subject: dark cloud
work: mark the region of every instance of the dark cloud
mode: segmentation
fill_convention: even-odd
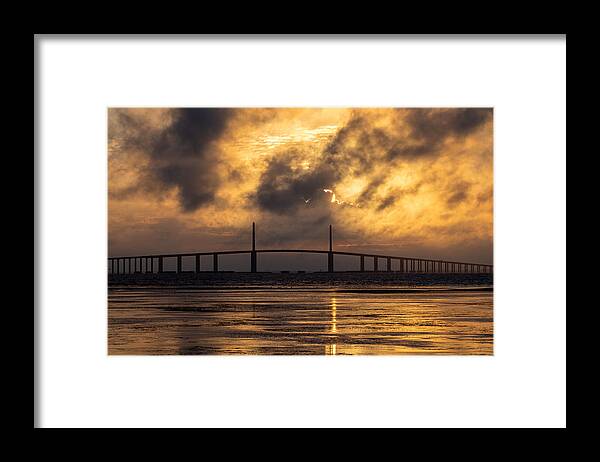
[[[450,137],[465,137],[477,129],[492,117],[492,108],[454,108],[452,109],[411,109],[404,121],[410,129],[410,136],[401,138],[388,152],[387,158],[391,160],[398,158],[410,158],[435,155],[439,153],[444,142]]]
[[[378,204],[377,209],[379,211],[383,210],[391,206],[396,202],[397,198],[397,197],[393,195],[389,195],[382,201]]]
[[[452,109],[414,109],[410,111],[407,120],[411,126],[412,133],[415,138],[426,141],[430,144],[435,144],[447,137],[452,135],[459,136],[466,136],[492,117],[492,109],[488,108],[454,108]]]
[[[301,154],[297,151],[289,151],[274,157],[270,160],[260,178],[257,190],[253,197],[261,209],[278,214],[283,214],[293,212],[307,205],[307,200],[312,208],[326,202],[326,198],[323,192],[323,188],[327,187],[339,179],[340,171],[330,164],[326,162],[319,163],[316,168],[307,171],[297,168]]]
[[[389,124],[385,129],[375,125],[369,115],[355,112],[346,125],[339,130],[320,155],[319,160],[308,172],[293,167],[303,155],[296,151],[283,153],[274,157],[261,177],[257,190],[253,197],[261,209],[279,214],[293,213],[303,205],[303,200],[320,198],[323,187],[335,189],[336,183],[349,176],[358,176],[368,174],[380,166],[379,175],[368,183],[359,194],[358,203],[362,204],[376,201],[376,192],[381,185],[387,182],[387,167],[400,160],[411,161],[420,157],[434,157],[441,152],[445,140],[451,137],[464,137],[477,129],[491,118],[493,110],[485,108],[425,109],[397,110],[395,123]],[[391,195],[372,205],[382,211],[394,203],[398,197]],[[451,206],[464,199],[467,193],[457,191],[448,199]]]
[[[447,206],[451,208],[455,207],[468,198],[469,192],[472,186],[471,183],[464,181],[458,181],[452,185],[447,197],[446,202]]]
[[[385,130],[372,126],[370,119],[355,112],[348,123],[339,130],[324,150],[322,158],[324,164],[343,169],[345,174],[364,174],[372,170],[380,162],[383,152],[391,148],[392,142],[391,136]]]
[[[219,162],[219,153],[213,144],[226,130],[228,121],[234,112],[230,109],[212,108],[185,108],[172,110],[173,122],[162,130],[156,129],[123,111],[118,114],[122,145],[126,148],[134,148],[151,158],[148,169],[139,172],[139,183],[120,193],[123,194],[133,193],[139,190],[148,191],[158,191],[173,188],[177,189],[181,206],[184,211],[190,212],[205,204],[214,200],[216,191],[221,181],[218,170]]]

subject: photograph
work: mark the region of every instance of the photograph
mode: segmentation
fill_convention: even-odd
[[[494,115],[493,107],[111,107],[107,108],[108,217],[107,292],[107,355],[494,355],[493,179]]]
[[[34,429],[167,429],[171,430],[256,429],[450,429],[566,429],[566,34],[78,34],[35,34],[34,39]]]

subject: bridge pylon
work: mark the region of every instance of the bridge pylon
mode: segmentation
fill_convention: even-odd
[[[257,270],[257,263],[256,242],[256,237],[255,224],[253,221],[252,226],[252,240],[251,261],[251,272],[256,274]]]
[[[329,241],[328,262],[328,272],[334,272],[334,262],[333,245],[332,230],[332,226],[330,223],[329,228]]]

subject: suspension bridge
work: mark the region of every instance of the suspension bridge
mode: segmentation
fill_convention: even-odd
[[[372,259],[372,272],[386,271],[391,272],[393,267],[392,262],[397,262],[395,271],[406,273],[493,273],[493,265],[470,262],[463,262],[366,253],[339,251],[333,249],[333,229],[329,224],[329,246],[327,250],[313,249],[256,249],[256,225],[252,222],[252,241],[251,248],[246,250],[235,250],[149,255],[119,256],[108,257],[108,274],[160,273],[164,273],[166,259],[174,259],[176,263],[176,273],[183,273],[183,258],[191,258],[195,260],[195,272],[201,272],[201,256],[212,256],[212,272],[219,272],[219,256],[230,255],[248,254],[250,261],[250,273],[258,273],[258,255],[271,253],[308,254],[321,254],[327,256],[327,272],[335,272],[335,256],[350,256],[357,257],[357,271],[365,272],[365,260]]]

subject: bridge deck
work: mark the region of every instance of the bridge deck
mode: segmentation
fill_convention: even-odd
[[[271,253],[295,253],[328,254],[372,258],[421,262],[451,264],[458,265],[474,265],[482,267],[490,267],[493,265],[470,262],[462,262],[456,261],[403,256],[368,253],[337,251],[320,250],[316,249],[260,249],[255,250],[240,250],[222,251],[200,252],[192,252],[165,254],[132,255],[108,257],[108,260],[141,259],[168,258],[206,256],[232,255],[241,254],[252,254],[254,251],[256,254]]]

